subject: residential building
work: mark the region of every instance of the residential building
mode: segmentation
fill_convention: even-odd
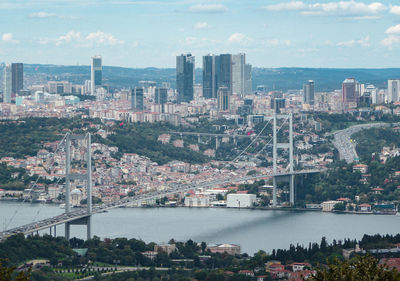
[[[331,212],[334,208],[334,206],[338,203],[340,203],[340,201],[333,200],[331,201],[326,201],[321,203],[322,209],[322,211],[329,212]]]
[[[176,57],[176,84],[178,95],[177,99],[178,103],[185,102],[189,102],[193,100],[194,92],[194,88],[193,88],[195,76],[195,57],[190,54],[183,54]]]
[[[220,254],[226,253],[230,255],[240,255],[241,251],[241,249],[239,245],[231,244],[219,244],[217,245],[210,245],[206,248],[211,251],[209,252],[216,253],[222,253]]]

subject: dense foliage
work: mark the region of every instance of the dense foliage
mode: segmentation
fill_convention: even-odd
[[[153,161],[159,164],[164,164],[173,160],[178,160],[190,163],[202,163],[206,162],[208,158],[202,154],[191,150],[187,148],[181,148],[175,147],[171,144],[163,144],[157,141],[158,136],[163,132],[168,130],[169,125],[162,123],[157,123],[153,124],[149,123],[136,123],[134,124],[127,124],[123,126],[116,125],[113,129],[114,133],[107,138],[106,144],[118,147],[120,156],[123,153],[136,153],[140,155],[149,157]]]
[[[342,261],[336,260],[333,262],[328,264],[328,267],[317,270],[316,274],[307,280],[316,281],[326,281],[349,280],[366,281],[375,280],[396,281],[400,280],[400,273],[393,269],[389,269],[382,266],[378,264],[378,260],[370,256],[366,256],[362,257],[359,256],[352,260],[348,261]]]
[[[362,161],[367,162],[371,161],[373,153],[378,156],[384,146],[389,147],[400,147],[400,131],[395,131],[391,128],[372,128],[367,130],[363,130],[351,136],[356,140],[357,144],[356,149],[357,153]]]

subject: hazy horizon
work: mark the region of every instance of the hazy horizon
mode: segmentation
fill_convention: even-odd
[[[113,65],[132,68],[141,68],[151,66],[159,68],[174,68],[176,55],[189,52],[196,56],[196,67],[201,67],[201,56],[210,53],[247,53],[247,62],[256,67],[271,68],[301,66],[307,68],[394,68],[400,65],[400,6],[397,2],[388,0],[372,1],[368,0],[348,1],[326,0],[301,1],[279,0],[258,0],[250,1],[228,0],[164,0],[152,1],[130,0],[57,0],[3,0],[0,6],[0,61],[51,64],[60,65],[89,64],[91,55],[102,54],[104,65]]]

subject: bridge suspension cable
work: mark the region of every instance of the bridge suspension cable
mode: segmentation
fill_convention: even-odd
[[[16,209],[13,214],[9,220],[5,225],[5,229],[8,229],[9,226],[12,222],[15,217],[18,213],[23,203],[25,203],[27,196],[26,198],[24,197],[22,201]],[[49,159],[53,160],[53,164],[52,162],[50,165],[54,165],[54,158],[55,155],[61,147],[63,143],[64,143],[66,138],[69,133],[66,133],[62,139],[58,144],[55,151],[53,152],[53,156]],[[32,192],[37,185],[42,176],[40,175],[39,175],[32,186],[32,187],[29,191],[28,195],[31,195]]]

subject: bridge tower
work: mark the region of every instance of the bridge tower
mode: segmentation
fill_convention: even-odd
[[[92,204],[92,178],[91,155],[91,136],[90,132],[85,135],[73,135],[68,133],[66,137],[66,175],[65,177],[66,181],[65,186],[66,191],[65,194],[65,213],[71,213],[70,196],[71,195],[70,184],[71,180],[82,180],[86,182],[87,200],[87,216],[80,218],[76,220],[65,223],[65,237],[68,241],[70,238],[70,225],[87,225],[87,239],[91,239],[91,226]],[[80,140],[86,143],[86,155],[85,159],[86,165],[86,174],[77,174],[71,173],[71,140]]]
[[[289,182],[290,204],[292,206],[294,205],[295,197],[294,179],[293,152],[293,118],[292,113],[286,115],[278,114],[275,112],[272,118],[273,118],[273,172],[274,174],[278,173],[277,168],[278,148],[289,149],[289,174],[288,178]],[[277,136],[278,131],[277,128],[277,119],[284,119],[289,120],[289,143],[278,143]],[[273,207],[277,207],[277,183],[279,176],[273,176]]]

